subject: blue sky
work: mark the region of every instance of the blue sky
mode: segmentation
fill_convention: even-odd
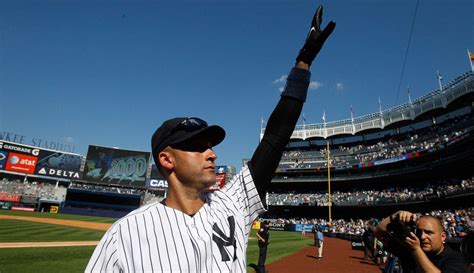
[[[446,82],[470,69],[466,50],[474,51],[474,5],[472,0],[419,0],[412,37],[403,74],[402,69],[416,7],[416,0],[304,1],[298,0],[246,1],[35,1],[6,1],[0,1],[0,130],[74,145],[77,153],[85,155],[89,144],[149,151],[151,134],[166,119],[178,116],[197,116],[226,128],[227,136],[223,143],[217,146],[218,164],[232,164],[240,167],[242,158],[249,158],[258,143],[261,118],[267,119],[279,98],[280,90],[306,35],[310,21],[318,4],[324,4],[324,26],[330,19],[337,21],[337,27],[312,66],[312,83],[304,109],[307,124],[320,122],[324,110],[327,122],[349,118],[351,104],[356,117],[378,111],[378,96],[384,109],[407,101],[407,84],[414,99],[438,88],[436,73],[438,68]]]

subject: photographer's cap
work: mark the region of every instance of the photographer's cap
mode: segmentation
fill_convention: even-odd
[[[206,139],[214,146],[220,143],[225,137],[225,131],[222,127],[215,125],[208,126],[207,122],[199,118],[193,117],[177,117],[166,121],[155,131],[151,139],[152,153],[156,163],[158,162],[155,156],[165,148],[175,144],[179,144],[191,139],[200,138]]]

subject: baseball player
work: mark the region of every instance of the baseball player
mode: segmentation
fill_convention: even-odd
[[[285,88],[277,105],[269,119],[264,137],[254,153],[248,165],[220,190],[210,192],[205,190],[216,182],[215,167],[216,155],[212,148],[225,138],[225,130],[217,125],[210,126],[200,118],[176,118],[165,121],[154,133],[151,141],[153,157],[157,166],[169,185],[167,198],[161,202],[143,206],[114,223],[104,236],[96,248],[85,270],[89,272],[246,272],[246,252],[251,225],[258,215],[265,211],[264,196],[299,117],[306,98],[310,77],[309,67],[336,25],[332,21],[321,31],[322,11],[321,5],[315,13],[308,36],[296,59],[296,64],[289,74]]]

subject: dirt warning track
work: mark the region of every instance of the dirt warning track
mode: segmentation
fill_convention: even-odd
[[[25,221],[37,222],[41,223],[61,225],[75,227],[85,228],[105,231],[113,224],[109,223],[103,223],[93,222],[74,220],[69,220],[49,218],[32,217],[22,216],[0,215],[0,219],[20,220]]]
[[[363,251],[357,250],[353,250],[350,241],[334,238],[325,237],[323,257],[322,259],[317,259],[317,252],[315,246],[308,246],[286,257],[267,265],[268,272],[273,273],[290,273],[294,272],[303,273],[312,273],[316,272],[333,273],[351,272],[358,273],[380,273],[381,269],[371,261],[364,261],[363,256],[364,255]]]

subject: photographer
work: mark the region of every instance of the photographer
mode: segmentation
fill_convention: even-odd
[[[383,219],[376,228],[375,232],[375,236],[387,246],[387,250],[400,258],[404,273],[411,272],[457,272],[464,273],[468,272],[468,266],[461,254],[454,251],[448,245],[443,244],[446,238],[446,234],[439,219],[432,216],[422,216],[418,220],[415,214],[407,211],[399,211]]]

